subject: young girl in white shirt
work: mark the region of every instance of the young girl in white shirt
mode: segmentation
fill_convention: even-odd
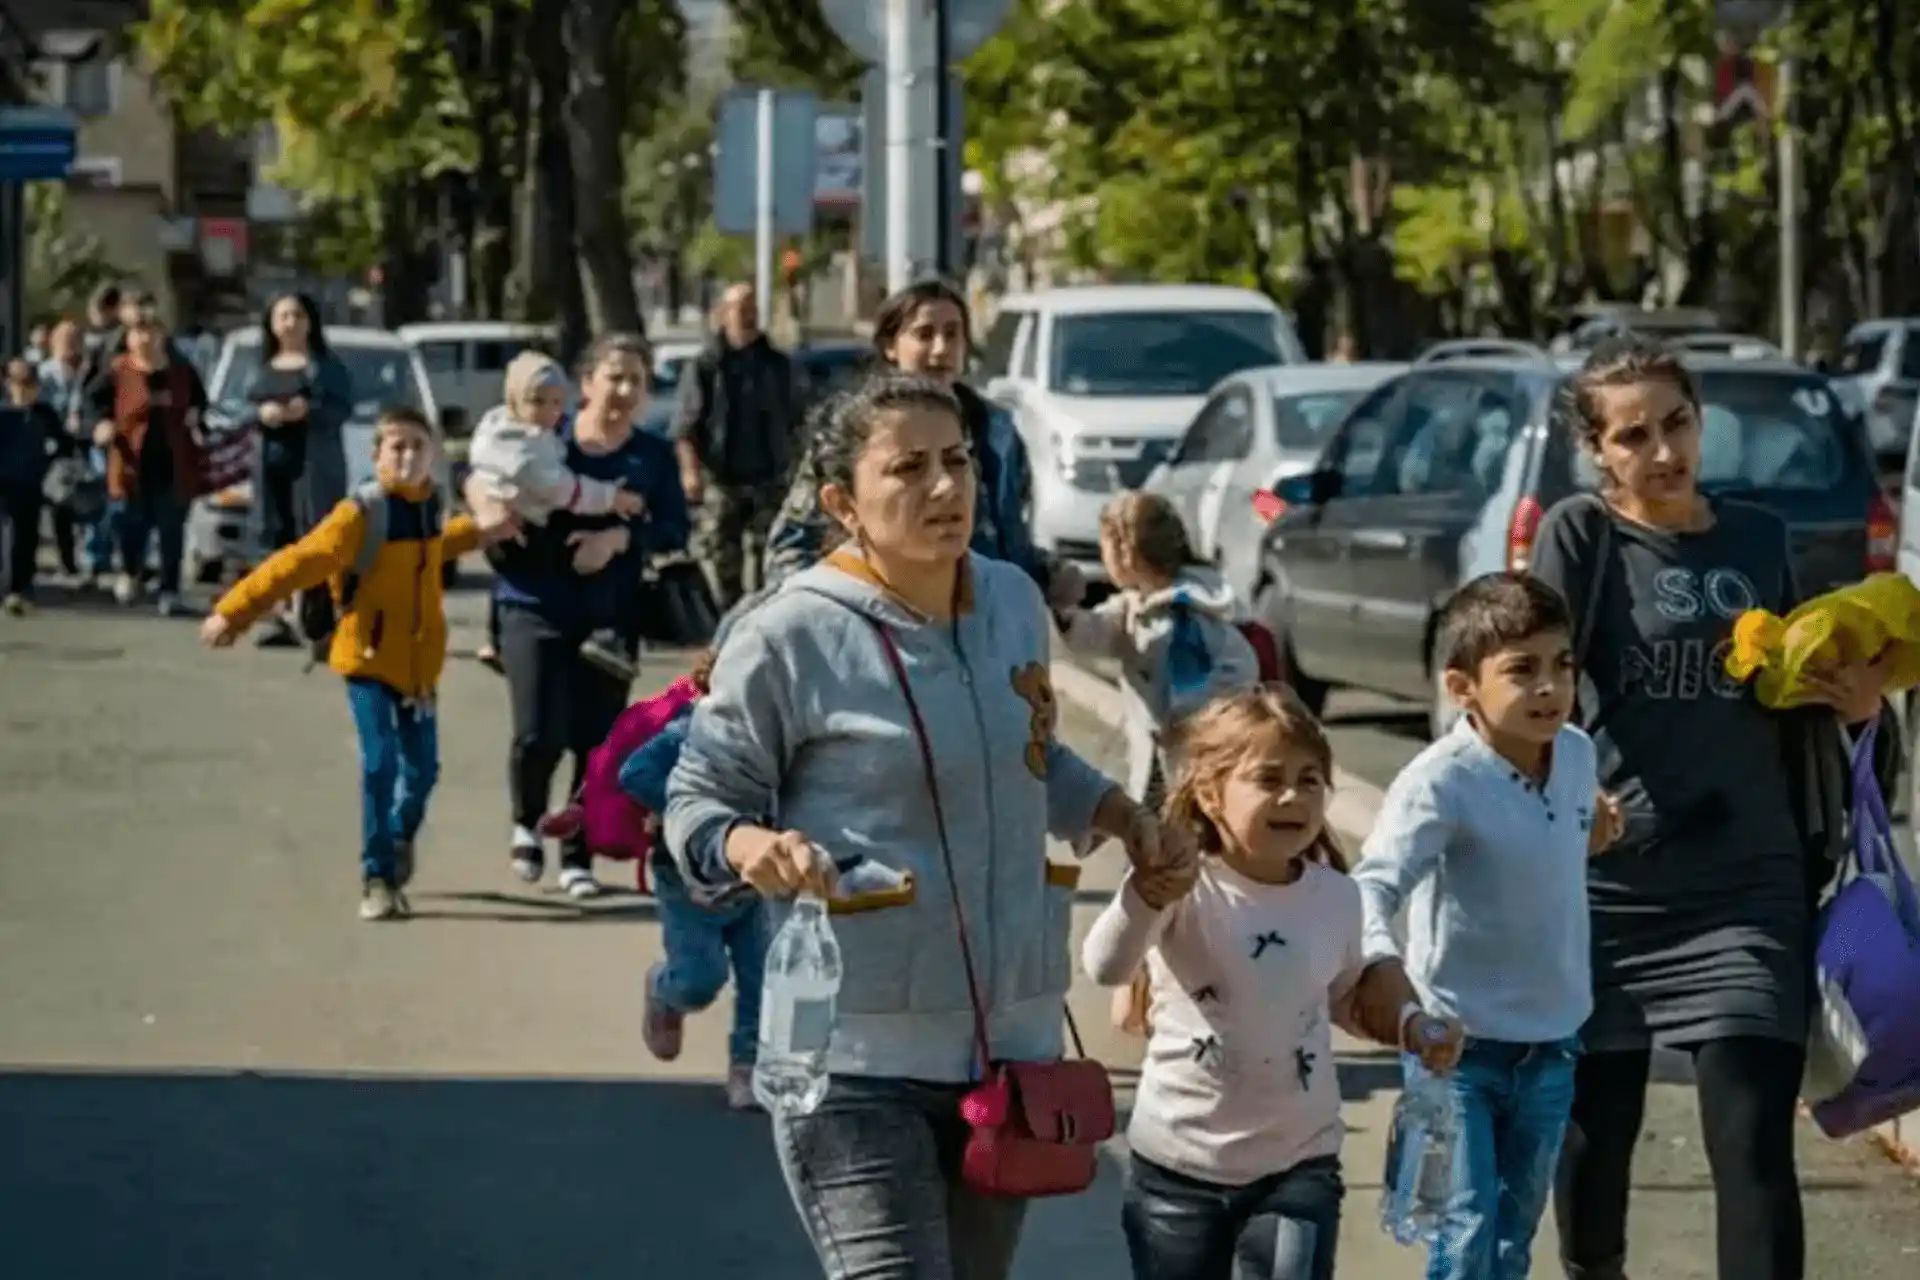
[[[1125,985],[1144,959],[1149,1042],[1127,1137],[1133,1157],[1122,1218],[1134,1275],[1141,1280],[1224,1280],[1243,1274],[1286,1280],[1327,1280],[1333,1273],[1343,1187],[1338,1159],[1343,1133],[1331,1033],[1334,1024],[1393,1043],[1417,1039],[1405,1013],[1362,1017],[1357,994],[1363,971],[1361,898],[1325,821],[1332,753],[1321,727],[1288,689],[1267,685],[1216,700],[1182,725],[1166,819],[1191,825],[1204,852],[1197,865],[1126,879],[1083,945],[1083,964],[1096,983]],[[1458,1029],[1449,1025],[1447,1045],[1428,1051],[1437,1070],[1457,1051]],[[1402,982],[1389,1003],[1411,994]]]

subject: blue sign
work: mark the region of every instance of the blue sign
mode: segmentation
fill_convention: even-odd
[[[805,235],[812,227],[817,158],[816,127],[818,105],[813,93],[782,90],[774,92],[772,141],[774,229],[778,236]],[[728,94],[721,104],[716,129],[717,154],[714,163],[713,214],[716,228],[724,234],[749,235],[756,233],[759,114],[758,91],[744,88]]]
[[[77,134],[73,117],[65,111],[40,107],[0,108],[0,182],[22,182],[65,179],[70,173],[77,155]]]

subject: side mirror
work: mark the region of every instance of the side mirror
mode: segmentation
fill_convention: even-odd
[[[462,434],[466,431],[468,418],[465,410],[457,406],[447,406],[440,409],[439,419],[442,432],[447,435]]]
[[[1017,401],[1017,386],[1011,378],[997,377],[988,381],[984,390],[985,398],[1000,404],[1010,406]]]

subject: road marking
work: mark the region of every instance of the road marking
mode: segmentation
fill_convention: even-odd
[[[1329,819],[1334,828],[1356,845],[1369,833],[1382,806],[1385,794],[1381,789],[1351,773],[1336,768],[1334,779],[1334,795],[1328,807]],[[1056,659],[1052,665],[1054,687],[1059,695],[1117,730],[1124,726],[1124,703],[1119,687],[1063,660]]]

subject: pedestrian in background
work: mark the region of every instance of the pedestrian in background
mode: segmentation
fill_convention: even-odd
[[[545,853],[538,826],[550,806],[552,777],[567,754],[575,760],[569,795],[579,793],[589,754],[602,743],[627,705],[630,683],[582,653],[589,637],[611,627],[628,656],[637,651],[642,577],[648,555],[682,548],[686,538],[686,510],[672,453],[666,443],[634,426],[650,387],[651,349],[636,333],[603,336],[589,348],[580,367],[582,404],[573,422],[561,425],[566,467],[577,475],[622,486],[643,501],[641,516],[555,510],[543,525],[524,525],[519,543],[503,544],[494,560],[500,655],[509,690],[512,724],[509,764],[512,830],[509,853],[513,873],[528,884],[544,875]],[[584,832],[573,833],[561,842],[560,888],[574,898],[592,898],[601,892]],[[512,512],[477,475],[465,485],[469,506],[485,524],[512,518]]]
[[[1096,608],[1061,610],[1064,640],[1076,654],[1119,663],[1128,754],[1128,793],[1156,812],[1164,797],[1164,780],[1173,772],[1164,747],[1176,725],[1214,698],[1259,684],[1258,657],[1238,626],[1245,611],[1223,576],[1194,557],[1180,517],[1167,498],[1131,491],[1109,501],[1100,518],[1100,557],[1117,592]]]
[[[945,281],[929,279],[911,285],[888,298],[875,315],[873,343],[878,366],[932,378],[949,388],[959,402],[977,479],[973,551],[1021,567],[1041,588],[1055,610],[1075,607],[1084,597],[1085,585],[1076,567],[1051,560],[1034,545],[1027,516],[1030,491],[1028,456],[1010,414],[985,400],[962,380],[967,368],[971,328],[970,313],[962,295]],[[768,539],[764,578],[771,584],[817,561],[832,533],[832,522],[820,505],[818,482],[804,458]],[[811,423],[828,411],[816,409],[808,418]]]
[[[92,423],[88,420],[86,391],[89,375],[88,336],[72,318],[62,318],[49,333],[48,355],[39,368],[42,398],[54,409],[69,436],[80,442],[88,480],[95,486],[103,486],[106,469],[106,450],[90,442]],[[117,536],[111,503],[101,503],[97,515],[80,523],[85,536],[85,569],[77,584],[83,590],[92,590],[112,573]]]
[[[441,523],[442,496],[433,491],[432,466],[437,447],[435,428],[413,409],[384,410],[376,425],[374,466],[378,497],[342,500],[311,532],[270,557],[227,592],[202,626],[202,640],[214,647],[229,647],[252,623],[298,592],[330,584],[343,609],[327,653],[330,667],[344,678],[358,741],[362,773],[362,920],[385,920],[410,913],[404,891],[414,872],[415,844],[439,770],[435,696],[447,640],[441,565],[481,544],[481,528],[468,516]],[[374,525],[371,502],[385,503],[378,522],[385,536],[347,599],[345,575],[353,570]]]
[[[0,536],[5,539],[7,580],[4,597],[0,599],[6,612],[17,617],[29,611],[34,598],[43,505],[42,489],[52,457],[71,443],[52,409],[39,402],[37,379],[32,362],[16,357],[6,365],[5,407],[0,412]]]
[[[114,594],[123,605],[133,603],[144,590],[149,547],[157,536],[159,546],[158,607],[163,617],[179,613],[184,527],[187,510],[202,485],[203,468],[198,429],[207,404],[205,388],[190,364],[172,358],[171,346],[151,294],[130,298],[124,352],[111,358],[87,389],[87,408],[96,420],[92,442],[108,451],[107,474],[109,496],[116,505],[122,569]]]
[[[311,530],[346,494],[346,465],[342,433],[355,405],[350,373],[328,347],[316,302],[304,294],[282,294],[270,303],[260,316],[260,364],[250,373],[242,390],[243,424],[257,433],[260,444],[254,455],[252,519],[256,544],[268,555],[292,544]],[[298,647],[299,641],[291,616],[278,611],[258,634],[261,647]]]
[[[711,582],[719,610],[729,610],[744,594],[744,565],[750,560],[757,567],[773,523],[786,494],[794,459],[801,398],[792,361],[758,327],[756,294],[751,284],[737,283],[726,289],[718,308],[718,332],[684,374],[673,427],[682,485],[689,503],[698,508],[695,550]]]

